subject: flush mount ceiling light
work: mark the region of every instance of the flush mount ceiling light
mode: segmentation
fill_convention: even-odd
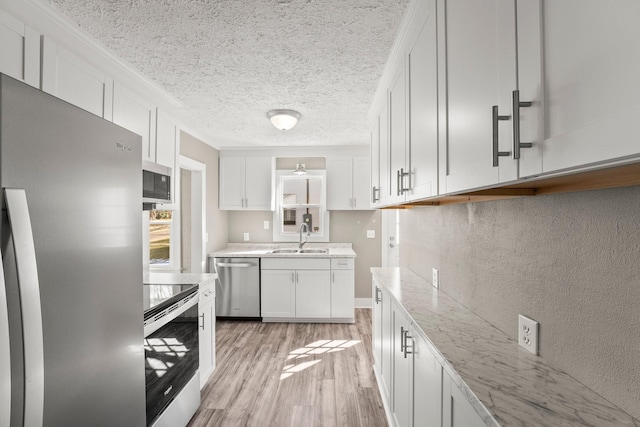
[[[293,174],[300,175],[306,175],[307,173],[307,172],[305,168],[305,164],[303,163],[297,163],[296,168],[297,169],[293,171]]]
[[[301,116],[299,112],[293,110],[281,109],[276,110],[272,110],[267,113],[267,116],[275,127],[281,130],[289,130],[293,128],[297,123]]]

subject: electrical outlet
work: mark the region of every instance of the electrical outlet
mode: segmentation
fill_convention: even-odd
[[[244,241],[248,241],[250,240],[250,236],[249,233],[244,233],[243,236]]]
[[[539,324],[534,320],[522,315],[519,315],[518,322],[518,341],[519,345],[523,347],[532,353],[536,355],[538,354],[538,332]]]
[[[375,239],[375,230],[367,230],[367,238],[373,239],[374,237]]]
[[[438,269],[434,268],[432,268],[432,284],[437,290],[439,287],[439,273]]]
[[[267,220],[268,221],[264,221],[263,224],[263,228],[266,230],[270,229],[269,228],[269,221]]]

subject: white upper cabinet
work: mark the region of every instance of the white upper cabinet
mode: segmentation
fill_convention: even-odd
[[[441,193],[450,193],[512,181],[518,178],[518,152],[529,150],[539,159],[540,144],[532,144],[524,132],[519,131],[520,123],[519,116],[526,113],[528,102],[540,102],[540,97],[536,101],[520,93],[518,104],[514,103],[514,94],[518,94],[518,68],[515,1],[511,0],[440,0],[438,12],[441,23],[440,32],[439,61],[442,78],[439,82],[440,106],[444,134],[440,148]]]
[[[94,67],[59,45],[49,37],[44,37],[42,45],[42,90],[107,120],[113,120],[113,80],[100,70]]]
[[[35,87],[40,87],[40,34],[14,17],[1,10],[0,11],[0,72],[31,85]]]
[[[437,50],[435,1],[422,1],[410,28],[408,38],[409,42],[407,55],[408,103],[408,121],[407,160],[409,175],[405,184],[407,201],[438,195],[438,119]]]
[[[640,74],[640,27],[638,20],[640,13],[640,1],[626,0],[604,4],[600,1],[590,0],[545,1],[543,20],[545,101],[544,106],[548,122],[544,130],[544,151],[543,168],[545,173],[635,157],[635,162],[640,151],[638,137],[640,131],[640,86],[637,81]],[[526,2],[518,2],[518,8],[523,7]]]
[[[376,207],[379,205],[380,195],[380,181],[381,177],[380,170],[380,116],[375,118],[375,122],[371,131],[371,137],[370,158],[371,162],[370,166],[371,180],[371,192],[370,207]]]
[[[219,180],[219,208],[223,210],[273,210],[273,157],[232,157],[220,157]]]
[[[180,128],[172,118],[160,109],[158,109],[156,119],[156,163],[175,169],[175,165],[176,153],[179,152],[180,132]]]
[[[141,136],[142,138],[142,160],[156,162],[156,108],[149,102],[131,90],[115,81],[114,86],[113,109],[113,122]]]
[[[327,157],[326,162],[327,190],[327,210],[342,210],[369,209],[371,193],[370,180],[370,162],[369,158],[363,157],[355,157],[337,158]]]
[[[408,182],[407,178],[409,173],[406,163],[407,149],[406,151],[407,139],[407,104],[406,106],[407,95],[405,66],[404,61],[397,68],[392,81],[388,96],[389,140],[389,167],[391,175],[388,198],[389,203],[398,203],[404,201],[404,189]]]

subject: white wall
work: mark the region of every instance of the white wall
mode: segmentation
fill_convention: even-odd
[[[401,212],[401,266],[408,267],[427,280],[431,281],[431,267],[440,268],[440,289],[515,339],[518,313],[524,314],[540,322],[539,354],[635,417],[640,417],[640,374],[638,329],[640,325],[640,186],[523,199],[411,209]]]

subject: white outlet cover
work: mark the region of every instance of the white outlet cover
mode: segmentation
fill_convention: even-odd
[[[539,322],[522,315],[519,315],[518,322],[518,341],[519,345],[536,355],[538,354],[538,336]]]
[[[266,230],[270,229],[269,228],[269,221],[267,220],[268,221],[264,221],[263,224],[263,228]]]
[[[367,238],[371,238],[371,239],[375,238],[375,230],[367,230]]]
[[[250,235],[249,237],[249,233],[244,233],[243,236],[244,241],[249,241]]]
[[[439,289],[439,273],[438,269],[434,268],[432,268],[432,285],[437,289]]]

